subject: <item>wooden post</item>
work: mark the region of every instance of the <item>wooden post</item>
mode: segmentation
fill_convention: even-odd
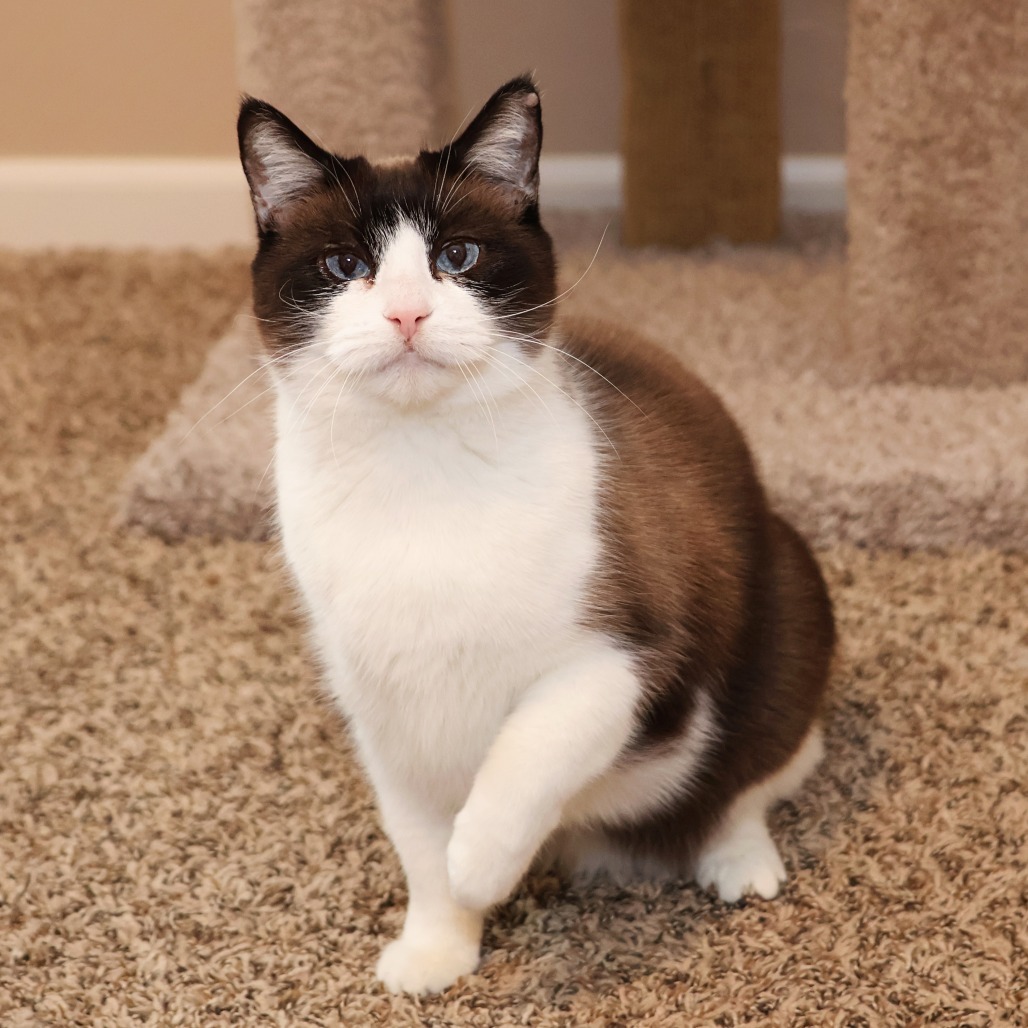
[[[735,242],[768,242],[778,235],[780,196],[779,58],[780,48],[779,0],[619,0],[623,74],[624,240],[627,245],[659,244],[688,247],[719,237]]]

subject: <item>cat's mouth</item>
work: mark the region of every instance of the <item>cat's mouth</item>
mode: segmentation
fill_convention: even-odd
[[[443,362],[431,357],[416,349],[404,349],[388,358],[379,365],[378,371],[383,372],[393,370],[415,370],[426,367],[441,369],[447,367]]]

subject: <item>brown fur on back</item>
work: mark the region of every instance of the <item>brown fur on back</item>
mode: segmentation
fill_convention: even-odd
[[[636,751],[660,746],[684,730],[701,687],[715,702],[719,740],[691,792],[666,811],[632,827],[610,826],[610,833],[639,852],[678,860],[689,854],[736,794],[782,767],[796,750],[816,717],[826,684],[835,637],[831,604],[817,564],[797,532],[770,511],[743,435],[715,395],[672,356],[626,330],[582,321],[563,325],[568,364],[586,407],[608,438],[598,437],[606,452],[601,515],[606,560],[593,588],[594,621],[636,653],[644,670],[646,697]]]

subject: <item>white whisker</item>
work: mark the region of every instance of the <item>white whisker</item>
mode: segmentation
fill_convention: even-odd
[[[334,439],[335,423],[340,400],[352,377],[354,371],[350,370],[346,375],[337,393],[333,406],[333,411],[330,423],[330,443],[333,456],[336,466],[339,467],[339,461]]]
[[[556,303],[574,290],[582,281],[594,265],[611,222],[607,222],[593,256],[585,270],[575,283],[550,300],[524,310],[500,315],[489,315],[495,320],[521,317],[534,311]]]
[[[583,359],[563,348],[545,342],[533,336],[531,341],[538,345],[559,353],[575,361],[600,378],[636,408],[647,419],[651,416],[611,380]]]
[[[439,165],[437,161],[436,176],[436,182],[433,189],[434,202],[437,207],[441,199],[442,188],[448,173],[449,162],[452,151],[452,145],[463,128],[465,123],[477,106],[473,105],[466,113],[458,125],[445,149],[446,155],[442,175],[440,179],[439,174]]]
[[[529,362],[523,361],[506,351],[494,350],[492,355],[506,357],[512,359],[522,366],[540,376],[545,381],[561,393],[574,404],[590,419],[597,430],[601,433],[615,455],[620,461],[620,454],[605,430],[588,409],[566,390],[546,376]]]
[[[440,215],[444,215],[451,209],[451,201],[454,195],[455,190],[474,172],[474,165],[468,164],[455,178],[448,192],[446,197],[442,202],[440,211]],[[464,197],[457,197],[458,201]]]
[[[344,164],[340,163],[340,167],[346,176],[354,193],[354,199],[357,205],[357,210],[355,213],[351,204],[350,207],[356,218],[362,210],[359,193],[349,173]],[[349,199],[344,192],[344,196],[349,204]],[[341,182],[340,189],[342,189]]]
[[[476,389],[472,382],[465,365],[462,361],[459,360],[455,363],[468,385],[469,389],[475,397],[478,405],[488,417],[494,438],[494,443],[497,450],[499,449],[498,436],[495,423],[492,412],[488,405],[488,397],[483,390]]]
[[[302,431],[316,404],[325,391],[336,379],[343,370],[333,362],[330,367],[330,373],[327,379],[318,390],[304,412],[299,428]]]
[[[180,445],[185,442],[196,428],[204,421],[219,407],[255,376],[267,370],[275,364],[283,363],[294,357],[292,352],[261,360],[257,368],[246,376],[193,423],[189,429],[179,440]],[[253,397],[234,412],[215,424],[220,424],[247,406],[258,397]],[[264,389],[259,395],[263,395],[268,389]],[[307,358],[308,362],[313,358]]]
[[[487,352],[482,356],[494,367],[515,383],[515,387],[522,396],[526,396],[525,389],[529,390],[548,414],[555,425],[559,423],[551,408],[536,389],[527,381],[515,373],[513,369],[508,368],[501,363],[494,352]]]

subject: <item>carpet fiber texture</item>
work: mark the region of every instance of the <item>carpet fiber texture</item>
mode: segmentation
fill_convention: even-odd
[[[550,877],[535,878],[490,919],[481,971],[437,998],[414,1000],[385,994],[371,974],[377,949],[399,928],[405,887],[335,713],[320,693],[283,574],[268,543],[190,538],[176,546],[109,527],[116,486],[207,357],[208,340],[227,328],[246,278],[241,254],[209,256],[0,255],[0,446],[0,939],[0,1024],[14,1026],[123,1025],[457,1026],[802,1025],[1015,1025],[1028,1007],[1028,654],[1026,555],[986,548],[910,553],[835,546],[820,552],[838,610],[842,649],[826,712],[827,760],[808,787],[773,820],[791,878],[781,898],[724,906],[685,882],[572,888]]]
[[[1001,384],[1028,377],[1028,301],[1024,257],[1028,242],[1028,85],[1024,62],[1028,41],[1028,5],[1006,0],[936,0],[931,3],[853,0],[848,5],[846,153],[851,267],[849,296],[852,336],[863,353],[874,354],[879,380],[943,384]]]
[[[242,91],[277,106],[326,148],[345,153],[364,153],[384,157],[418,150],[426,141],[448,135],[452,128],[453,80],[444,0],[304,0],[287,4],[272,0],[234,0],[238,81]]]

